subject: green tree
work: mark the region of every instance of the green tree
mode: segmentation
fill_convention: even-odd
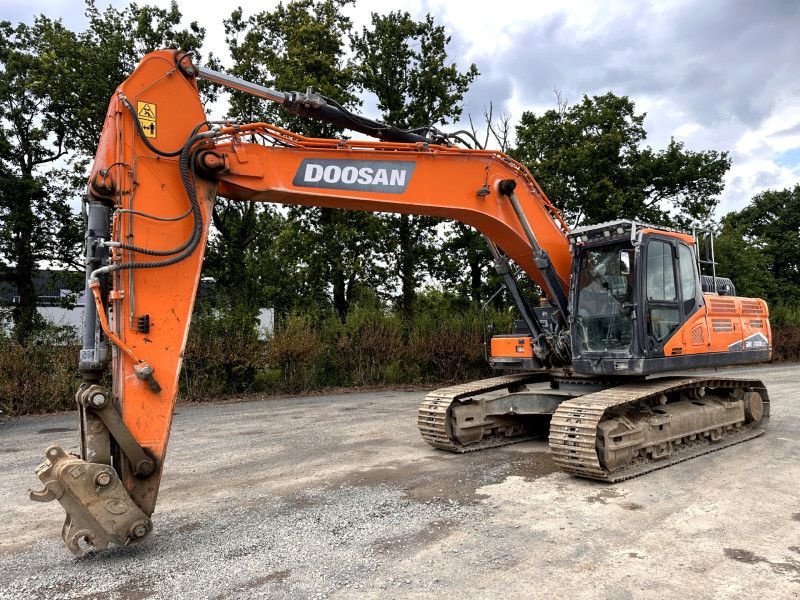
[[[76,144],[63,110],[67,102],[65,88],[67,81],[60,82],[61,89],[47,75],[52,70],[51,60],[73,60],[78,44],[76,35],[62,26],[60,22],[38,16],[32,25],[21,23],[15,26],[5,20],[0,25],[0,280],[15,287],[19,300],[12,311],[15,337],[21,343],[27,342],[36,330],[39,321],[36,306],[35,273],[41,261],[56,262],[63,257],[59,251],[77,241],[72,215],[67,205],[54,192],[55,185],[42,170],[63,158]],[[65,55],[56,54],[56,49],[63,51]]]
[[[602,96],[584,97],[581,102],[569,107],[559,99],[558,108],[540,115],[524,112],[517,127],[517,145],[512,154],[529,167],[552,202],[561,209],[569,221],[576,224],[588,224],[623,218],[638,219],[658,224],[670,224],[686,227],[693,221],[707,222],[719,201],[715,196],[723,190],[723,178],[731,164],[726,152],[708,151],[695,152],[684,149],[683,144],[672,139],[665,150],[656,151],[642,145],[646,137],[644,123],[645,113],[637,114],[632,100],[609,93]]]
[[[762,297],[773,303],[796,305],[800,296],[800,184],[790,189],[766,191],[755,196],[747,207],[739,211],[728,213],[722,220],[722,227],[715,245],[715,254],[718,264],[717,274],[733,279],[739,295]]]
[[[67,91],[72,100],[68,103],[69,121],[82,124],[80,136],[73,136],[81,143],[79,148],[85,155],[93,156],[104,122],[109,101],[118,85],[128,77],[145,54],[161,48],[173,48],[192,52],[198,62],[206,30],[193,21],[185,28],[179,28],[183,16],[174,0],[168,9],[132,3],[120,10],[110,6],[101,11],[92,0],[86,0],[86,15],[89,21],[89,27],[80,34],[80,53],[76,56],[78,64],[70,66],[57,61],[54,66],[53,80],[68,83]]]
[[[462,223],[454,223],[444,233],[444,238],[441,242],[437,260],[433,269],[434,275],[444,284],[446,289],[475,304],[480,304],[498,289],[501,284],[501,280],[494,271],[492,259],[484,237],[473,228]]]
[[[291,280],[291,262],[287,260],[283,249],[288,220],[272,206],[260,206],[254,203],[241,204],[226,202],[216,206],[212,216],[214,224],[203,269],[204,275],[215,278],[215,293],[211,301],[219,308],[242,309],[252,317],[258,308],[270,306],[279,311],[287,311],[294,306],[292,290],[286,283]]]
[[[226,41],[234,62],[229,71],[242,78],[284,91],[305,90],[309,87],[347,107],[354,107],[358,101],[354,91],[354,67],[346,58],[345,40],[352,24],[341,10],[351,2],[344,0],[295,0],[247,17],[237,8],[225,22]],[[292,307],[332,305],[343,320],[359,283],[377,279],[372,270],[377,222],[373,215],[326,209],[296,207],[289,210],[287,219],[281,226],[288,232],[276,237],[273,247],[262,246],[262,258],[252,254],[252,260],[270,262],[272,256],[281,255],[282,264],[293,267],[282,270],[281,291],[291,290]],[[261,120],[271,122],[308,136],[331,137],[341,132],[330,124],[289,114],[274,104],[243,93],[232,92],[230,116],[243,121]],[[234,243],[223,220],[232,218],[238,228],[265,219],[261,208],[254,208],[223,200],[218,203],[214,221],[225,244]],[[238,265],[219,260],[212,274],[222,280],[228,279],[220,270],[236,270]],[[238,229],[239,240],[254,238],[254,232],[244,232]],[[279,299],[264,298],[264,302],[280,305]],[[249,213],[259,213],[258,219],[246,218]],[[222,249],[220,245],[211,248],[212,252]]]
[[[444,283],[446,288],[475,304],[480,304],[496,292],[502,284],[502,280],[495,272],[492,258],[483,235],[475,229],[462,223],[453,222],[444,230],[444,239],[435,268],[435,276]],[[502,152],[507,153],[511,131],[511,115],[506,113],[495,119],[493,106],[491,102],[483,114],[485,129],[480,133],[470,115],[470,123],[473,134],[481,148],[488,148],[491,140],[493,146]],[[504,299],[503,295],[495,297],[494,304],[499,307]]]
[[[463,74],[448,57],[447,49],[450,39],[443,26],[436,25],[431,14],[421,21],[414,21],[408,12],[395,11],[385,15],[372,14],[370,27],[353,36],[351,41],[355,55],[360,65],[359,82],[365,90],[375,94],[383,119],[395,126],[407,129],[415,128],[425,131],[434,127],[454,122],[462,113],[461,102],[471,83],[479,73],[474,63]],[[435,244],[437,219],[404,215],[386,216],[386,251],[388,260],[398,275],[400,291],[399,305],[406,318],[411,315],[416,291],[426,272],[431,272],[436,254]]]
[[[175,4],[168,10],[132,5],[120,12],[110,8],[101,15],[90,0],[86,5],[91,27],[83,33],[72,32],[58,22],[39,15],[32,24],[0,22],[0,198],[0,279],[16,288],[19,301],[13,311],[16,338],[23,343],[29,340],[37,326],[36,295],[33,276],[42,262],[57,266],[78,266],[73,257],[79,256],[80,228],[68,202],[79,198],[77,179],[84,175],[89,155],[93,153],[102,127],[107,106],[114,89],[134,66],[134,56],[158,46],[178,43],[197,47],[203,32],[194,23],[189,31],[175,31],[180,15]]]

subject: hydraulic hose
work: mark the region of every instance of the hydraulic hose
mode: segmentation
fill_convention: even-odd
[[[202,236],[202,214],[193,180],[193,171],[190,167],[193,163],[194,153],[192,148],[196,142],[209,136],[202,134],[193,134],[180,151],[179,166],[182,183],[190,200],[193,219],[193,228],[192,235],[180,246],[172,251],[157,251],[149,250],[143,253],[162,256],[173,255],[166,259],[155,261],[136,261],[106,266],[96,270],[91,275],[92,280],[102,273],[109,273],[125,269],[156,268],[169,266],[185,259],[191,255],[199,243]],[[138,252],[143,252],[138,247],[125,244],[116,244],[114,246]]]

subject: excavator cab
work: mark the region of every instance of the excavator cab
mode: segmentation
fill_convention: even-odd
[[[721,299],[733,285],[721,285],[712,291],[699,274],[695,237],[686,233],[629,221],[616,221],[577,229],[569,234],[573,255],[573,275],[570,293],[571,331],[573,366],[576,372],[589,375],[640,376],[666,371],[757,362],[769,359],[768,344],[755,343],[769,338],[766,308],[762,300]],[[727,313],[728,320],[714,319],[716,309]],[[753,343],[750,348],[741,343],[745,332]],[[759,319],[747,319],[748,310]]]
[[[607,356],[630,356],[634,334],[633,318],[634,298],[633,264],[634,250],[628,240],[582,249],[577,262],[578,272],[574,317],[575,341],[579,354],[601,353]]]

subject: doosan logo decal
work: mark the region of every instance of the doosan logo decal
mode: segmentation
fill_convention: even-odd
[[[331,159],[314,159],[306,158],[301,163],[292,182],[294,186],[388,193],[398,194],[405,191],[409,183],[416,164],[411,161],[387,161]]]
[[[732,343],[728,347],[728,351],[758,350],[767,349],[769,345],[768,339],[760,332],[756,332],[743,340]]]

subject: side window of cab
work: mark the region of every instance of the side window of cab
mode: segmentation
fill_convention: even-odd
[[[660,343],[664,342],[677,328],[680,323],[680,315],[676,273],[673,246],[669,243],[658,239],[654,239],[649,242],[647,249],[646,277],[647,321],[647,334]]]
[[[679,244],[678,249],[681,297],[683,304],[684,314],[689,315],[695,308],[698,277],[696,270],[696,264],[692,250],[687,246],[683,244]]]

